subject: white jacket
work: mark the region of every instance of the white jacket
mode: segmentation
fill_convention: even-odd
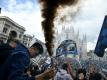
[[[64,70],[62,69],[58,71],[55,76],[54,80],[73,80],[70,74],[68,74],[66,70]]]

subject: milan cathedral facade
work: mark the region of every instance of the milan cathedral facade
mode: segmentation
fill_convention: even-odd
[[[62,41],[69,39],[70,39],[76,42],[77,46],[78,56],[79,59],[87,59],[87,39],[86,35],[83,35],[83,37],[80,37],[79,29],[77,33],[75,32],[73,27],[69,27],[69,28],[62,27],[62,28],[61,32],[58,32],[57,30],[56,34],[55,45],[56,48],[60,45]]]

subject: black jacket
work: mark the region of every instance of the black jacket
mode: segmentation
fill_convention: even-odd
[[[8,44],[4,44],[0,45],[0,64],[1,66],[12,52],[14,49],[15,48],[13,48]]]

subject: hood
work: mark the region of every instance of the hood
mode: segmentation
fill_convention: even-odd
[[[15,51],[28,51],[28,50],[23,44],[19,43],[18,43],[15,49]]]
[[[62,69],[60,71],[61,76],[62,75],[67,74],[67,71]]]
[[[2,51],[13,50],[15,48],[13,48],[8,44],[4,44],[0,45],[0,51]]]

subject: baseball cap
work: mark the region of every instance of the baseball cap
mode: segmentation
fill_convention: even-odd
[[[39,50],[39,54],[42,54],[43,52],[43,48],[42,44],[41,44],[37,42],[36,42],[30,47],[35,47]]]

